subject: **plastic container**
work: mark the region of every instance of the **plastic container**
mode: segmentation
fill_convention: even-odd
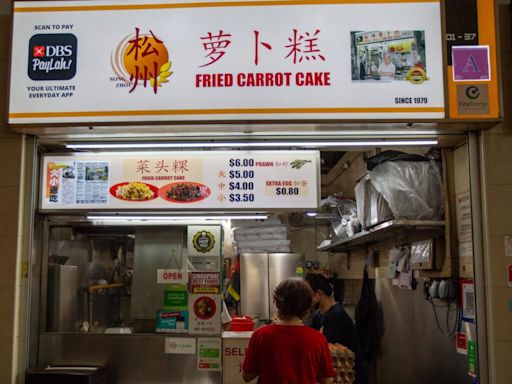
[[[232,318],[231,327],[231,331],[236,332],[253,331],[255,323],[253,319],[249,316],[236,316]]]

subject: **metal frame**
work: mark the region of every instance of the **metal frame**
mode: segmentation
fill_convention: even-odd
[[[37,161],[38,157],[37,150],[37,139],[33,137],[23,137],[22,177],[22,185],[25,191],[21,203],[24,207],[21,222],[21,231],[20,236],[26,239],[20,246],[18,264],[22,264],[25,275],[18,274],[20,280],[19,284],[20,288],[17,294],[18,328],[19,334],[16,373],[16,383],[24,383],[24,376],[26,369],[36,361],[38,353],[37,351],[39,334],[37,329],[39,321],[39,297],[37,293],[38,276],[40,276],[40,270],[39,259],[36,254],[37,244],[35,223],[36,221],[35,214],[37,207]]]
[[[111,211],[132,212],[148,212],[148,209],[144,209],[130,208],[124,209],[108,207],[104,208],[84,209],[77,208],[67,209],[50,209],[42,208],[42,199],[41,197],[44,181],[37,178],[37,185],[39,189],[39,193],[37,197],[37,205],[39,212],[44,214],[77,215],[84,215],[90,212],[106,212]],[[101,158],[102,154],[110,155],[117,151],[105,151],[103,152],[73,152],[65,153],[61,152],[49,153],[44,154],[38,167],[39,171],[39,175],[44,175],[44,158],[61,156],[74,157],[78,158],[95,156]],[[203,152],[206,154],[226,154],[232,152],[238,152],[245,154],[254,152],[258,154],[274,154],[280,150],[227,150],[211,151],[189,150],[183,151],[173,150],[169,151],[161,150],[154,152],[166,153],[164,152],[186,154],[197,154]],[[317,189],[317,206],[319,206],[321,197],[321,167],[320,150],[316,149],[303,150],[305,152],[314,153],[317,165],[316,179]],[[233,209],[205,208],[189,208],[185,211],[192,213],[197,212],[207,215],[217,211],[233,211]],[[289,211],[291,208],[237,208],[236,211],[244,212],[259,211],[257,212],[272,211]],[[169,211],[169,209],[163,208],[154,208],[150,211],[155,212]],[[139,150],[132,153],[153,153],[149,150]],[[306,211],[311,210],[311,208],[300,208],[296,211]],[[118,152],[128,152],[126,150]]]
[[[489,277],[485,267],[486,261],[486,256],[483,249],[484,238],[483,233],[482,208],[482,197],[480,174],[482,172],[479,149],[479,139],[475,133],[468,133],[468,152],[470,179],[471,205],[473,232],[473,248],[474,278],[476,302],[476,322],[477,334],[478,374],[480,383],[490,383],[489,378],[489,370],[488,361],[489,357],[487,323],[487,309],[486,302],[489,298],[486,291],[485,284]]]

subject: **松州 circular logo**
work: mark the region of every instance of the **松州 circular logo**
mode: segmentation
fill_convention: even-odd
[[[214,235],[210,232],[206,231],[199,231],[193,236],[192,243],[196,251],[203,253],[206,253],[212,250],[215,244],[215,239]]]

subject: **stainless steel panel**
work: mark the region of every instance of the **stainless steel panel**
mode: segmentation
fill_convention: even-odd
[[[424,300],[422,286],[424,280],[418,279],[418,288],[412,291],[399,289],[392,286],[390,279],[376,279],[376,291],[377,297],[382,306],[384,317],[384,334],[376,368],[376,372],[370,372],[370,378],[369,383],[388,384],[406,383],[423,384],[431,383],[442,384],[468,384],[472,381],[468,374],[467,356],[461,355],[456,353],[454,337],[443,336],[437,328],[435,319],[431,304]],[[446,309],[437,308],[439,320],[442,326],[446,327]],[[449,318],[449,322],[452,326],[456,319],[456,311],[452,311]]]
[[[268,256],[269,260],[268,275],[268,281],[269,285],[268,289],[269,295],[269,303],[270,305],[269,320],[278,312],[273,300],[273,293],[278,284],[287,278],[290,277],[296,276],[296,268],[304,264],[304,255],[299,253],[269,253]]]
[[[135,234],[134,259],[134,265],[132,287],[131,310],[131,319],[149,319],[154,320],[158,309],[162,309],[163,305],[164,290],[164,286],[157,284],[157,269],[174,268],[178,269],[181,268],[181,260],[184,237],[182,227],[137,227]]]
[[[77,283],[78,267],[74,266],[53,264],[48,266],[48,330],[54,332],[70,332],[75,331],[77,316],[77,307],[76,302],[78,287]]]
[[[108,382],[114,384],[221,384],[221,372],[205,372],[197,370],[197,363],[196,354],[164,354],[165,335],[153,335],[149,334],[139,335],[55,334],[42,334],[40,340],[40,352],[38,365],[52,364],[57,365],[106,365],[108,370]]]
[[[240,255],[240,280],[241,310],[242,314],[251,316],[257,319],[269,319],[269,312],[268,265],[268,253],[248,253]]]

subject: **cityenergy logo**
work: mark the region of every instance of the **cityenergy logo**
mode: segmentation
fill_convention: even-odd
[[[171,70],[172,63],[169,59],[169,52],[162,39],[158,38],[150,29],[148,34],[142,34],[139,28],[135,28],[135,33],[129,35],[123,39],[112,53],[111,64],[118,81],[123,82],[125,87],[130,87],[130,94],[141,84],[144,88],[151,87],[155,95],[162,84],[169,82],[169,77],[174,73]]]
[[[29,42],[29,48],[28,75],[30,79],[38,81],[43,80],[68,80],[74,77],[76,73],[77,39],[75,35],[67,33],[65,34],[41,34],[33,35]]]
[[[478,87],[474,86],[469,86],[468,88],[467,86],[465,93],[468,98],[472,100],[478,99],[478,98],[480,95],[480,91]]]

